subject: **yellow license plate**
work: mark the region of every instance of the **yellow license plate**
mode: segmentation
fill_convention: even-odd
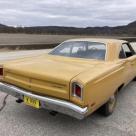
[[[29,96],[24,96],[24,102],[25,104],[39,109],[40,107],[40,101],[36,99],[28,97]]]

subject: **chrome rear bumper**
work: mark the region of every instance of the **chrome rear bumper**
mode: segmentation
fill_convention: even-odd
[[[30,92],[28,92],[25,90],[9,84],[0,82],[0,91],[4,92],[11,95],[15,97],[23,100],[23,96],[25,95],[26,96],[30,96],[28,97],[34,98],[39,100],[41,104],[41,108],[47,109],[50,110],[59,112],[64,114],[69,115],[78,119],[83,119],[86,115],[87,117],[88,109],[87,107],[83,108],[80,107],[70,102],[54,98],[47,97],[34,94]]]

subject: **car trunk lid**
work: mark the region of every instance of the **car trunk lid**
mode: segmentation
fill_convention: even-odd
[[[7,62],[4,66],[4,81],[8,83],[12,84],[25,89],[29,91],[33,92],[37,94],[55,97],[64,99],[68,100],[69,99],[70,89],[70,83],[71,79],[87,69],[95,66],[96,65],[91,65],[84,61],[84,63],[81,63],[81,59],[79,62],[79,60],[69,59],[65,57],[58,57],[47,55],[43,56],[41,56],[37,58],[36,57],[28,59],[24,59],[19,61],[15,61],[8,63]]]

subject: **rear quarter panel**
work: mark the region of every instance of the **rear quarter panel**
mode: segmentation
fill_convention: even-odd
[[[83,106],[88,106],[89,108],[89,112],[91,113],[104,104],[115,92],[118,88],[118,87],[124,83],[124,66],[122,65],[114,65],[110,66],[106,66],[102,68],[103,67],[95,68],[94,70],[90,70],[85,72],[81,74],[73,80],[74,80],[83,84],[84,86],[83,98],[83,102],[80,102],[74,98],[71,97],[71,99],[74,103],[75,101],[78,103]]]

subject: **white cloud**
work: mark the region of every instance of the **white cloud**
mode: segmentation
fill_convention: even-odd
[[[34,26],[43,25],[47,25],[72,26],[82,27],[91,26],[102,26],[111,25],[109,26],[123,25],[135,20],[136,20],[136,16],[135,12],[136,6],[136,1],[134,0],[83,0],[74,1],[72,0],[22,0],[0,0],[0,22],[9,25],[22,25],[29,26],[33,25]]]

